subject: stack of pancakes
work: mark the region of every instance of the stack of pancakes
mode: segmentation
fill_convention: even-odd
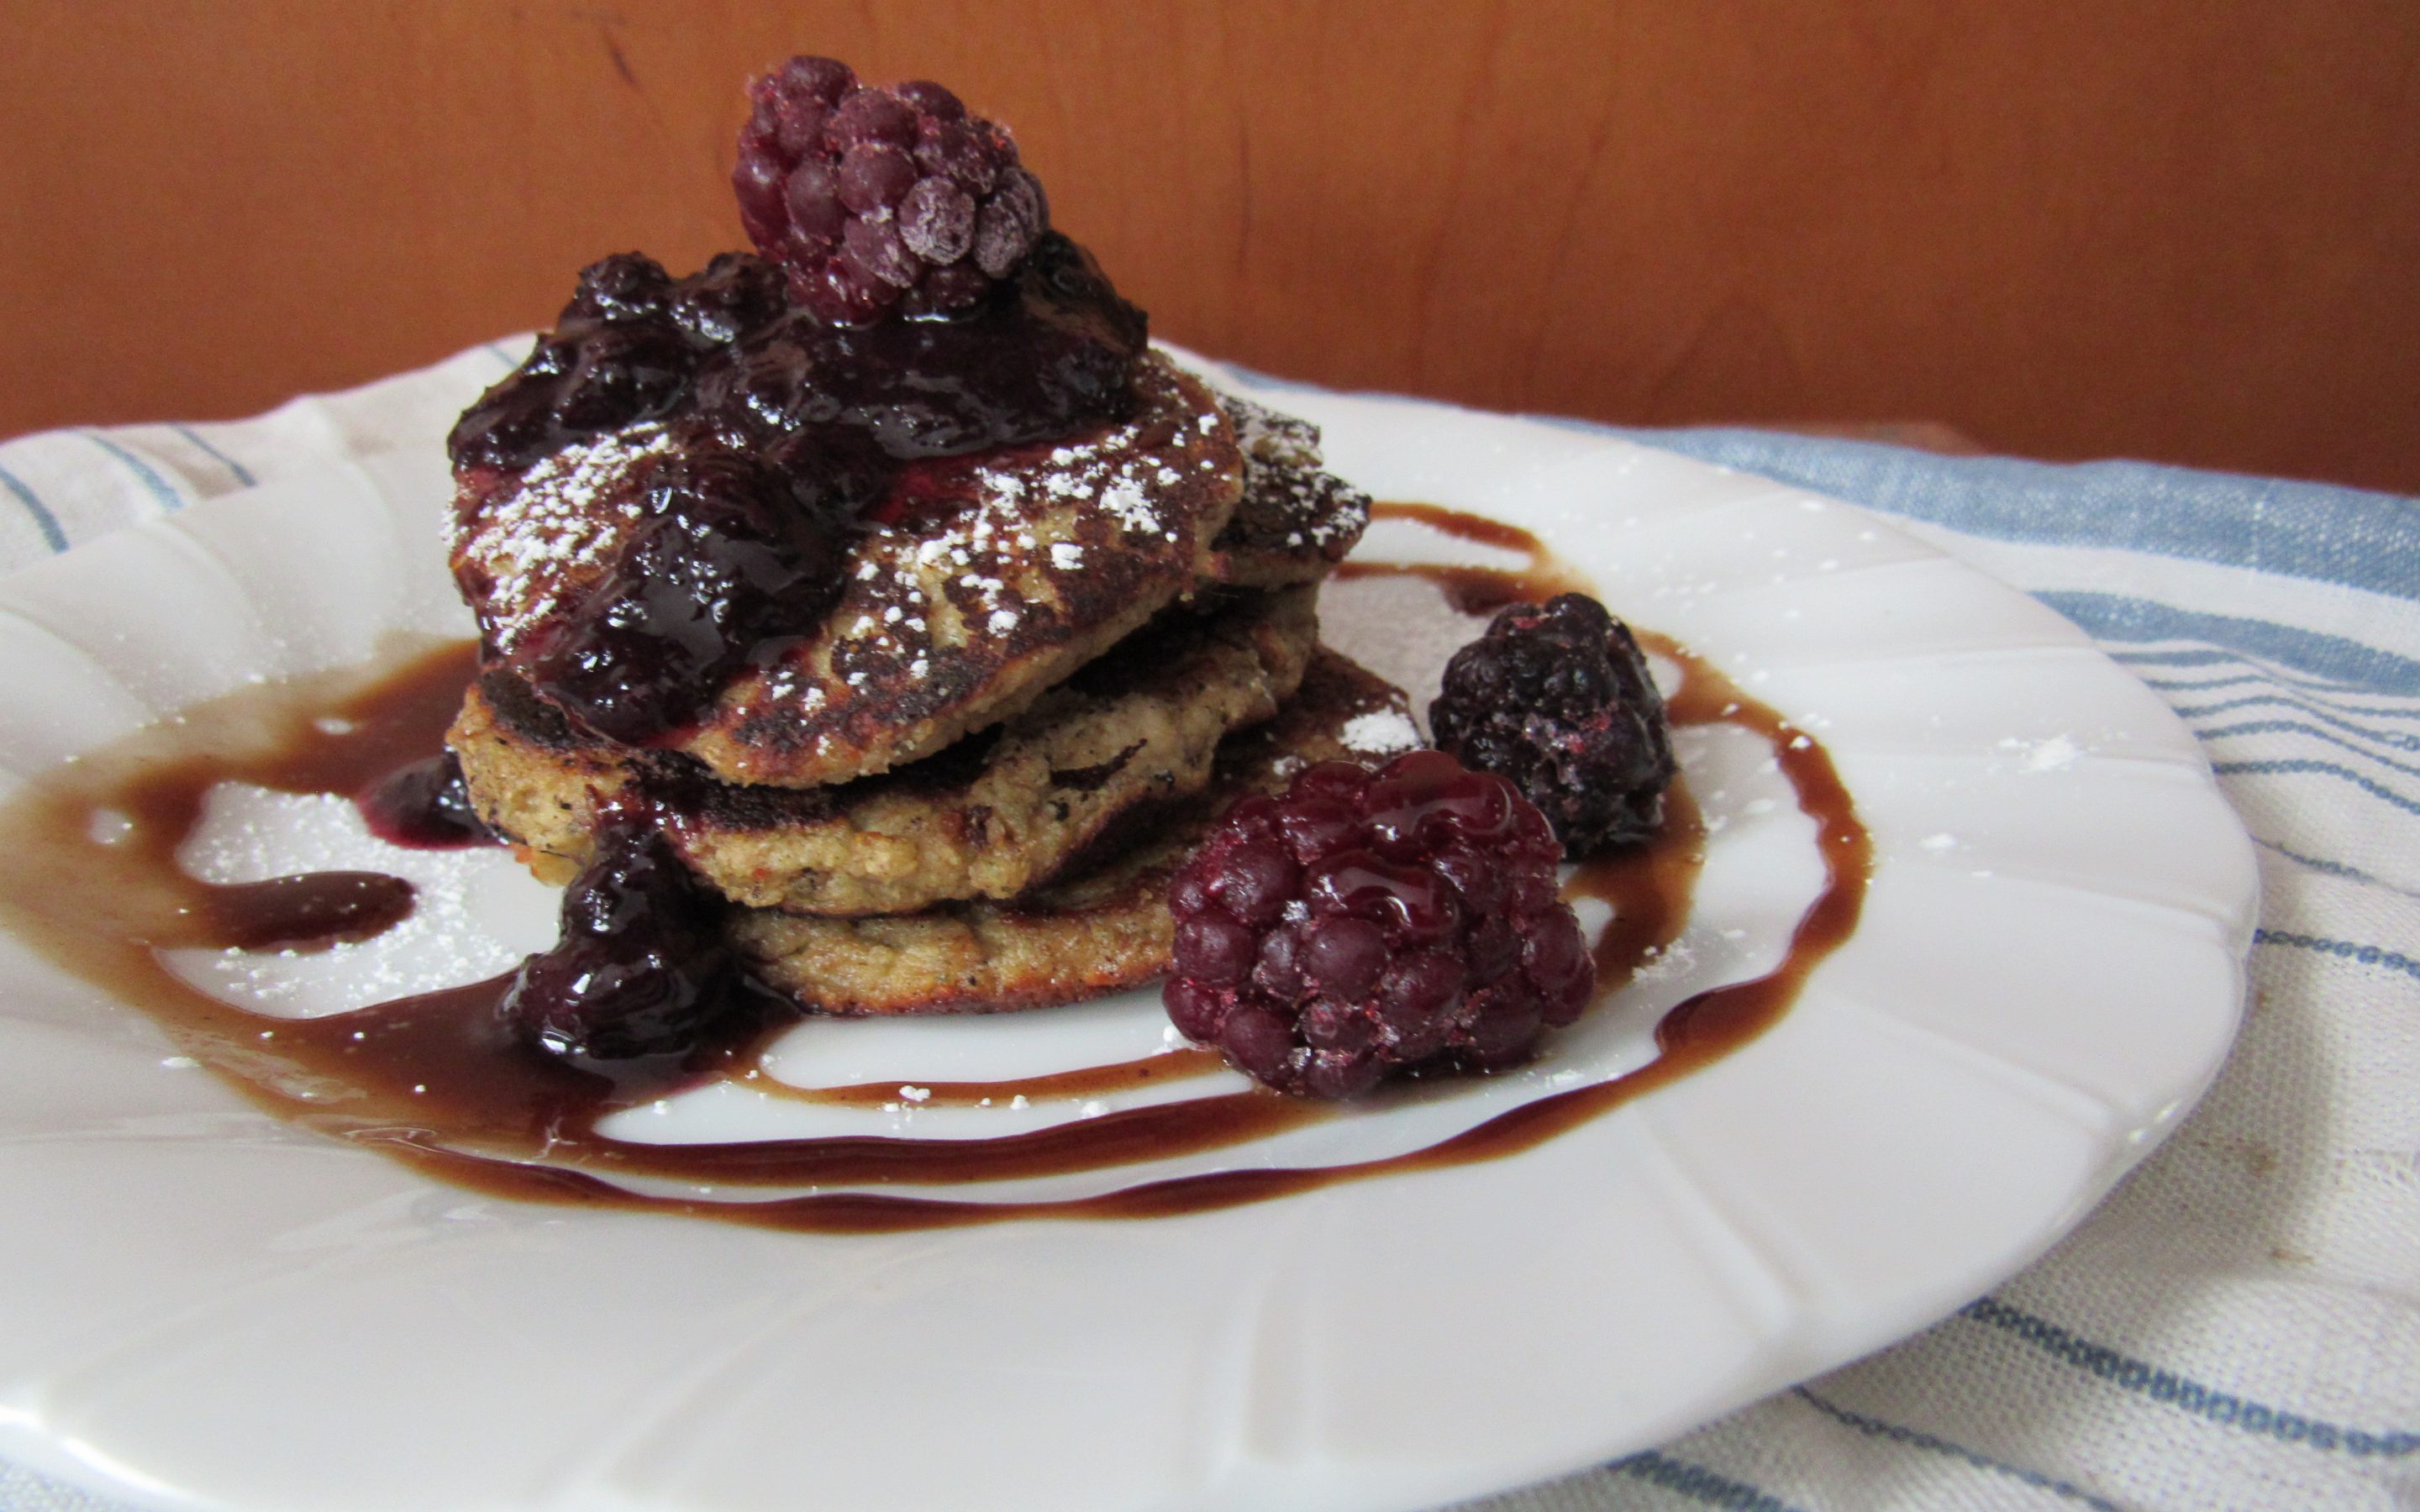
[[[670,444],[648,425],[574,447],[507,479],[466,480],[458,502],[453,563],[479,609],[491,654],[449,735],[479,812],[543,877],[566,878],[590,856],[607,818],[643,807],[699,876],[731,901],[731,938],[765,980],[814,1009],[857,1013],[994,1010],[1063,1001],[1145,980],[1167,969],[1172,933],[1164,897],[1167,877],[1220,808],[1314,760],[1398,749],[1416,741],[1402,692],[1318,644],[1316,591],[1367,524],[1368,498],[1321,470],[1315,428],[1228,397],[1154,353],[1139,366],[1133,417],[1054,442],[998,449],[909,466],[855,543],[837,603],[812,632],[783,643],[721,688],[705,717],[657,745],[621,746],[577,726],[509,670],[513,639],[540,629],[613,555],[618,483]]]

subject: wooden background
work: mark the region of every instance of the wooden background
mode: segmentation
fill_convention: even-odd
[[[682,271],[740,239],[725,183],[745,75],[798,50],[842,55],[873,80],[935,76],[1014,128],[1064,228],[1091,245],[1161,334],[1284,375],[1633,422],[1938,420],[1995,449],[2058,457],[2124,455],[2420,490],[2420,8],[2401,2],[2055,4],[1631,0],[1575,6],[1433,3],[778,3],[768,1],[0,0],[0,435],[55,424],[240,415],[300,391],[355,383],[551,317],[584,260],[638,247]]]

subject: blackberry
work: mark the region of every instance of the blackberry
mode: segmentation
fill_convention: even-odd
[[[1595,968],[1574,913],[1557,895],[1558,847],[1545,819],[1501,778],[1472,772],[1439,750],[1401,756],[1375,773],[1350,762],[1321,763],[1299,775],[1282,795],[1249,797],[1231,809],[1171,882],[1170,900],[1175,921],[1174,969],[1163,991],[1171,1022],[1191,1039],[1218,1047],[1235,1068],[1286,1092],[1329,1097],[1356,1096],[1394,1072],[1498,1071],[1529,1057],[1544,1028],[1570,1024],[1589,1002]]]
[[[995,123],[969,115],[954,94],[920,80],[886,87],[861,85],[848,67],[830,58],[797,57],[751,83],[752,116],[741,131],[733,181],[743,225],[764,255],[785,268],[792,301],[838,324],[867,324],[890,314],[945,315],[969,309],[1016,269],[1049,226],[1047,206],[1038,181],[1021,166],[1012,137]]]
[[[1546,815],[1570,859],[1648,839],[1661,823],[1663,793],[1676,772],[1666,709],[1631,632],[1591,597],[1563,594],[1544,606],[1515,605],[1499,611],[1481,639],[1460,649],[1447,665],[1441,694],[1428,711],[1435,743],[1471,766],[1506,778]]]

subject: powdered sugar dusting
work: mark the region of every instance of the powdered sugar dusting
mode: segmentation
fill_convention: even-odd
[[[1421,735],[1407,715],[1395,709],[1381,709],[1357,716],[1348,721],[1340,732],[1339,738],[1345,747],[1357,752],[1374,755],[1391,754],[1417,748],[1422,744]]]
[[[1299,469],[1316,469],[1323,463],[1319,429],[1309,422],[1279,412],[1232,394],[1220,394],[1220,404],[1236,432],[1237,443],[1249,462]]]
[[[1327,645],[1405,690],[1414,710],[1424,710],[1439,692],[1444,665],[1453,653],[1484,631],[1486,617],[1459,614],[1435,585],[1419,578],[1384,576],[1327,582],[1323,588],[1320,602],[1322,639]]]
[[[1221,395],[1220,404],[1234,428],[1246,460],[1244,494],[1232,522],[1218,543],[1222,550],[1310,558],[1329,563],[1340,560],[1356,545],[1368,523],[1371,501],[1366,494],[1323,471],[1318,427],[1231,395]]]
[[[646,424],[576,444],[536,463],[515,483],[476,510],[456,514],[447,526],[454,560],[476,566],[494,586],[477,608],[489,642],[506,653],[530,627],[559,609],[566,596],[602,574],[643,510],[634,498],[613,499],[625,480],[643,461],[673,451],[673,440],[660,425]]]
[[[869,524],[856,544],[843,596],[823,631],[757,676],[725,709],[795,748],[836,735],[836,752],[861,742],[892,750],[923,748],[924,734],[906,733],[926,718],[948,719],[972,698],[987,696],[983,681],[1047,657],[1054,646],[1094,635],[1102,613],[1124,612],[1121,595],[1130,591],[1161,600],[1193,582],[1205,554],[1204,526],[1222,501],[1220,484],[1199,471],[1234,469],[1227,427],[1206,415],[1170,369],[1154,363],[1138,374],[1139,406],[1134,419],[1047,447],[1017,448],[927,464],[895,513]],[[803,701],[811,685],[827,695],[819,708]]]
[[[958,711],[1013,692],[1026,666],[1063,675],[1053,648],[1092,642],[1104,625],[1190,589],[1211,561],[1208,528],[1230,517],[1238,461],[1230,424],[1161,359],[1138,370],[1133,417],[1056,444],[1009,448],[919,463],[882,509],[868,512],[842,569],[841,595],[825,619],[721,691],[716,713],[695,739],[744,747],[751,780],[871,770],[854,752],[880,760],[944,737]],[[644,482],[675,441],[653,424],[567,448],[480,497],[475,480],[466,487],[455,554],[466,584],[487,579],[482,626],[496,650],[527,649],[538,623],[564,614],[612,564],[644,514]]]

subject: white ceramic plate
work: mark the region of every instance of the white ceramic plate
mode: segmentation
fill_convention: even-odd
[[[276,1123],[171,1055],[148,1022],[0,938],[0,1454],[144,1504],[241,1509],[774,1509],[1415,1508],[1542,1478],[1640,1447],[1924,1326],[2016,1270],[2070,1226],[2171,1126],[2211,1078],[2237,1023],[2256,890],[2250,850],[2184,727],[2061,618],[1851,507],[1577,430],[1407,402],[1277,390],[1270,400],[1326,425],[1332,465],[1380,495],[1475,510],[1536,531],[1621,614],[1689,644],[1825,743],[1853,792],[1878,855],[1861,926],[1777,1027],[1725,1062],[1520,1156],[1169,1221],[1015,1223],[892,1236],[818,1238],[651,1215],[576,1213],[480,1198]],[[467,633],[434,544],[446,478],[429,446],[232,497],[100,542],[0,586],[0,763],[15,781],[181,705],[258,679],[364,659],[395,628]],[[1639,1065],[1664,1007],[1770,964],[1820,879],[1810,831],[1754,745],[1712,733],[1688,741],[1686,764],[1716,830],[1692,924],[1672,960],[1520,1074],[1209,1157],[951,1196],[1071,1195],[1189,1170],[1365,1158],[1427,1144],[1513,1103]],[[428,925],[298,966],[185,965],[273,1013],[314,1012],[490,971],[548,935],[547,896],[489,853],[421,864]],[[1037,1019],[802,1028],[772,1063],[803,1083],[1006,1076],[1142,1054],[1163,1040],[1155,1005],[1142,995]],[[1085,1116],[1087,1108],[834,1110],[722,1091],[622,1117],[631,1137],[719,1137],[834,1127],[954,1138]],[[231,795],[188,861],[220,879],[386,861],[339,806]],[[1438,646],[1399,635],[1391,588],[1330,590],[1346,646],[1414,678],[1433,673]],[[1364,555],[1470,554],[1409,527],[1388,527]]]

